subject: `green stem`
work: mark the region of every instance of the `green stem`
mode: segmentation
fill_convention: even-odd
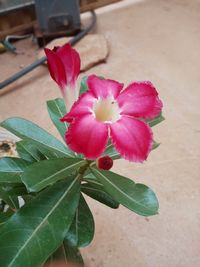
[[[95,165],[96,165],[96,161],[93,161],[90,165],[89,167],[91,167]]]
[[[81,166],[79,169],[78,173],[80,174],[80,178],[82,178],[85,172],[86,172],[93,162],[94,161],[91,161],[87,160],[85,165]]]

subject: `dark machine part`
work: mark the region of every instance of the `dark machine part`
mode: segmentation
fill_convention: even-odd
[[[20,9],[34,5],[34,1],[26,0],[0,0],[0,15],[3,15],[10,12],[19,10]]]
[[[80,29],[81,23],[80,19],[80,15],[79,0],[35,0],[35,8],[36,12],[37,22],[35,29],[35,34],[38,40],[39,45],[42,46],[55,37],[64,36],[71,34],[77,33]]]
[[[79,32],[80,26],[80,19],[78,11],[76,11],[80,9],[80,13],[88,11],[114,3],[123,0],[53,0],[0,0],[0,42],[4,41],[5,38],[9,35],[23,35],[35,32],[42,45],[46,43],[48,38],[51,39],[53,34],[55,38],[56,37],[63,35],[69,34],[70,31],[75,32],[72,35]],[[38,3],[36,9],[35,2],[40,3],[42,8],[43,9],[38,8]],[[56,33],[55,28],[59,28]],[[37,19],[40,22],[36,23]],[[64,26],[64,32],[62,31]],[[79,4],[77,7],[77,3]]]
[[[2,89],[13,82],[30,72],[40,65],[44,63],[46,61],[46,57],[45,56],[38,60],[37,60],[31,64],[20,71],[16,73],[7,79],[2,82],[0,82],[0,89]],[[91,31],[94,27],[96,23],[96,15],[94,11],[91,11],[92,17],[91,23],[82,31],[80,32],[72,38],[69,42],[72,45],[76,44],[79,40],[80,40]]]

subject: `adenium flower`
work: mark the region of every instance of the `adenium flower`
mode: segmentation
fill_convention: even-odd
[[[87,78],[88,89],[86,93],[82,94],[72,107],[69,113],[67,113],[60,121],[68,121],[70,125],[66,133],[66,142],[73,151],[84,154],[86,158],[93,160],[97,158],[103,153],[110,138],[114,146],[121,156],[129,161],[140,162],[145,161],[152,147],[153,139],[152,130],[145,121],[147,119],[154,119],[161,111],[162,107],[162,103],[154,86],[149,82],[133,82],[128,87],[123,90],[123,84],[113,80],[105,79],[101,79],[94,75],[92,75]]]
[[[68,44],[65,45],[61,47],[56,47],[52,50],[45,48],[45,53],[47,57],[47,61],[50,74],[53,80],[57,83],[61,90],[62,95],[66,103],[67,112],[68,111],[69,111],[74,102],[78,99],[79,91],[76,87],[76,81],[78,76],[80,72],[80,57],[78,53]]]
[[[110,170],[112,168],[113,164],[113,162],[112,158],[106,155],[107,156],[103,156],[97,159],[96,162],[98,168],[101,169],[106,170]]]

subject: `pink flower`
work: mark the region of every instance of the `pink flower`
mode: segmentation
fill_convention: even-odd
[[[84,154],[86,158],[93,160],[97,158],[104,152],[109,138],[111,139],[112,143],[121,156],[130,161],[141,162],[146,159],[152,147],[153,138],[151,129],[144,120],[155,118],[161,111],[162,107],[162,103],[156,90],[150,82],[132,82],[127,88],[122,90],[124,85],[113,80],[105,79],[101,79],[94,75],[90,75],[87,80],[89,90],[79,97],[78,101],[73,105],[71,110],[60,121],[66,121],[71,123],[66,134],[66,142],[73,151]]]
[[[61,90],[61,92],[66,103],[66,107],[69,112],[70,109],[74,102],[78,99],[79,91],[76,87],[76,81],[78,76],[80,72],[80,58],[78,53],[68,44],[65,45],[61,47],[56,47],[52,50],[51,50],[47,48],[44,49],[47,57],[47,60],[50,74],[53,80],[57,83]]]

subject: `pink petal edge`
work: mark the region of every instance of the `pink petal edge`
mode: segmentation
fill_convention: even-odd
[[[100,156],[104,152],[108,139],[108,127],[107,125],[97,121],[96,120],[92,115],[83,115],[73,121],[70,125],[67,132],[66,133],[66,142],[69,147],[69,148],[78,153],[82,153],[87,159],[94,160]]]
[[[163,105],[154,86],[153,86],[151,82],[133,82],[118,96],[117,101],[121,110],[121,114],[122,114],[139,118],[150,119],[152,119],[158,116],[162,109]]]
[[[106,98],[110,96],[113,96],[114,100],[119,94],[123,87],[123,84],[113,80],[107,79],[101,79],[99,78],[95,75],[90,75],[87,80],[88,87],[91,92],[93,93],[96,98]]]
[[[67,113],[64,117],[60,119],[63,123],[64,121],[68,122],[71,122],[73,119],[83,115],[90,114],[92,113],[92,108],[93,104],[96,99],[92,93],[88,92],[87,92],[83,94],[79,97],[79,98],[73,105],[69,113]]]
[[[144,122],[133,118],[123,116],[120,120],[115,123],[110,125],[110,133],[112,142],[116,149],[122,156],[124,158],[130,161],[135,162],[142,162],[147,159],[148,155],[151,150],[153,141],[153,136],[151,128]]]

